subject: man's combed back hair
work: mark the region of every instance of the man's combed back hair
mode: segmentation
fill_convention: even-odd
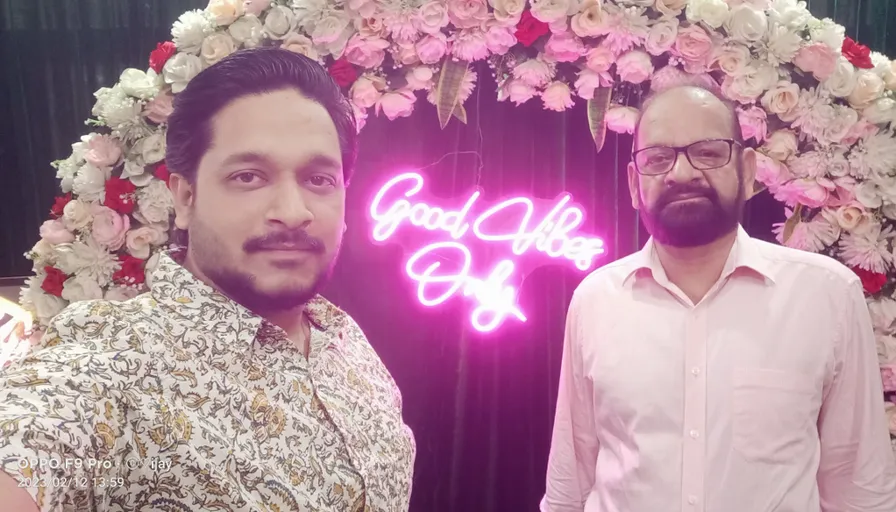
[[[235,52],[201,72],[191,80],[185,89],[175,97],[173,111],[168,120],[166,164],[171,172],[180,174],[194,183],[200,161],[209,148],[212,138],[211,119],[232,101],[246,96],[293,89],[324,107],[334,122],[338,135],[342,154],[344,182],[349,183],[354,167],[357,149],[357,126],[351,106],[329,74],[320,64],[300,54],[277,48],[263,47]]]
[[[645,113],[656,98],[672,90],[685,88],[698,89],[707,92],[721,101],[729,110],[733,120],[732,133],[732,139],[738,142],[743,147],[744,141],[737,110],[737,105],[732,101],[728,99],[724,96],[719,88],[708,87],[698,82],[692,83],[684,83],[656,91],[651,92],[644,100],[641,105],[635,126],[633,144],[633,150],[637,150],[638,133],[640,128],[640,124]]]

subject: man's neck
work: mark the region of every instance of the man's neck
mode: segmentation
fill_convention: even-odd
[[[737,236],[737,229],[730,233],[704,246],[682,248],[656,244],[657,255],[669,280],[678,287],[696,304],[705,296],[720,277]]]

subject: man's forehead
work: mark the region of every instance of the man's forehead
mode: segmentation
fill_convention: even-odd
[[[730,107],[707,91],[699,90],[697,92],[687,91],[670,91],[653,98],[645,105],[638,127],[638,143],[678,145],[706,138],[734,136],[733,130],[736,123],[736,118]]]

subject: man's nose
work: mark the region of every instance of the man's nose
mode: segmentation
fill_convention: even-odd
[[[296,228],[303,228],[309,224],[314,218],[313,214],[309,208],[306,199],[304,190],[298,183],[289,183],[278,186],[268,211],[268,221],[279,224],[291,229]]]
[[[701,180],[703,176],[702,172],[694,168],[691,164],[684,152],[679,152],[676,157],[671,170],[666,174],[665,178],[666,184],[671,184],[678,183],[683,184]]]

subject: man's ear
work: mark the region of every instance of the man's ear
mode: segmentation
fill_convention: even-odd
[[[174,223],[177,228],[183,230],[187,230],[191,219],[193,203],[195,199],[195,195],[194,186],[189,182],[187,178],[180,174],[171,174],[169,178],[168,185],[174,199],[175,218]]]
[[[635,166],[634,162],[630,162],[627,167],[628,182],[630,195],[631,195],[632,206],[635,210],[639,210],[639,175]]]
[[[755,180],[757,169],[757,155],[754,149],[750,148],[745,148],[743,151],[742,166],[742,174],[741,178],[747,201],[752,198],[758,188]]]

